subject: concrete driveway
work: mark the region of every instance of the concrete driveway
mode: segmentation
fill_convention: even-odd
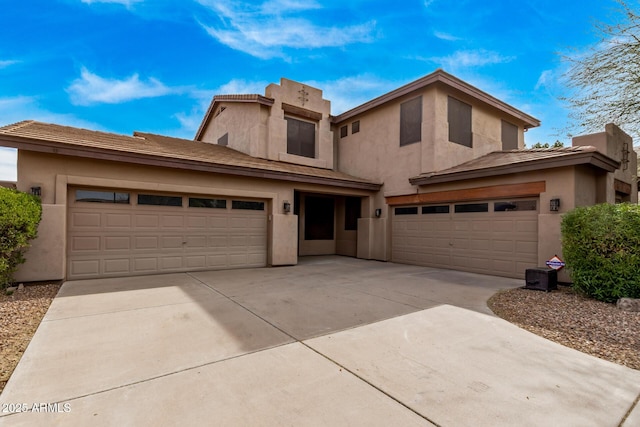
[[[197,425],[298,425],[599,426],[640,425],[640,372],[594,358],[535,336],[491,315],[485,302],[496,290],[521,286],[522,281],[466,273],[337,257],[304,258],[296,267],[191,273],[67,282],[54,301],[0,398],[0,425],[128,426]]]

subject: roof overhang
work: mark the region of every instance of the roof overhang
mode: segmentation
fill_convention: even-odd
[[[55,154],[60,155],[145,165],[231,175],[238,176],[325,185],[351,189],[374,191],[380,190],[382,184],[366,182],[353,181],[327,177],[309,175],[292,172],[277,171],[241,166],[230,165],[148,154],[135,153],[118,150],[113,150],[91,147],[66,144],[55,141],[49,141],[5,134],[0,136],[0,145],[26,151]]]
[[[610,158],[596,151],[578,152],[574,154],[560,157],[539,159],[491,167],[447,173],[433,173],[420,175],[409,179],[411,184],[420,186],[425,185],[450,182],[483,178],[487,177],[534,171],[546,169],[580,165],[589,165],[609,172],[613,172],[620,167],[620,162]]]
[[[540,121],[534,117],[527,114],[504,102],[440,69],[426,76],[365,103],[339,115],[331,117],[334,124],[348,120],[367,111],[433,84],[442,84],[475,98],[486,104],[522,121],[525,129],[527,129],[540,126]]]

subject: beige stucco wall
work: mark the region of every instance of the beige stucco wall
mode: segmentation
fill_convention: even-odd
[[[323,99],[321,90],[312,87],[305,84],[282,78],[279,84],[270,84],[265,91],[265,96],[276,100],[271,108],[268,121],[267,158],[282,161],[316,167],[334,169],[333,137],[330,120],[330,101]],[[285,119],[286,114],[281,106],[284,103],[322,114],[322,118],[318,121],[303,118],[291,115],[297,119],[311,122],[316,124],[316,154],[315,159],[292,155],[287,153],[287,123]]]
[[[617,161],[621,162],[621,166],[612,174],[601,175],[598,179],[598,192],[597,203],[615,203],[616,199],[614,181],[618,180],[631,185],[632,190],[629,196],[629,202],[634,203],[638,203],[638,194],[635,190],[637,181],[637,166],[638,156],[633,147],[633,139],[617,126],[613,124],[606,124],[604,132],[597,133],[575,137],[572,140],[572,146],[593,146],[601,153]]]
[[[209,126],[205,130],[201,138],[202,142],[217,144],[219,139],[224,135],[228,133],[228,147],[255,157],[260,157],[265,158],[265,140],[267,131],[266,126],[266,115],[265,111],[269,108],[256,103],[242,103],[222,102],[218,108],[223,108],[225,109],[212,119]]]
[[[501,112],[489,107],[473,98],[441,87],[431,86],[404,96],[334,126],[334,135],[338,149],[338,169],[347,173],[384,183],[383,191],[385,196],[408,194],[418,192],[417,188],[409,183],[408,178],[427,172],[444,170],[494,151],[502,150],[501,132],[503,119],[519,127],[518,139],[520,148],[524,148],[523,124]],[[467,147],[448,141],[448,99],[449,95],[472,105],[472,119],[473,147]],[[400,104],[422,95],[422,141],[402,147],[399,145],[400,125]],[[352,134],[351,123],[360,120],[360,132]],[[350,128],[347,137],[340,137],[340,127],[346,125]]]
[[[49,280],[63,278],[66,261],[66,214],[68,186],[132,189],[182,194],[232,196],[243,198],[266,199],[269,228],[268,264],[273,265],[289,265],[297,263],[298,216],[283,211],[283,201],[288,201],[293,204],[294,191],[368,197],[372,192],[320,185],[252,178],[123,163],[91,159],[87,159],[24,151],[18,152],[18,189],[28,191],[31,186],[42,186],[42,202],[45,206],[41,228],[27,257],[28,261],[15,276],[23,280]],[[37,270],[32,266],[43,266]]]
[[[65,244],[66,230],[66,205],[42,204],[42,219],[39,225],[37,238],[31,242],[31,246],[25,254],[26,262],[20,266],[13,276],[17,282],[26,282],[42,280],[60,280],[65,278],[65,259],[64,255],[66,250]]]

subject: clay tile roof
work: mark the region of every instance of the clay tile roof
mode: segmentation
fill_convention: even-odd
[[[572,147],[496,151],[445,170],[422,174],[416,177],[410,178],[410,182],[415,185],[422,185],[460,180],[477,178],[558,167],[582,164],[589,164],[611,172],[619,167],[619,162],[600,153],[594,146],[576,146]]]
[[[25,121],[0,128],[0,144],[20,149],[55,153],[74,156],[101,158],[111,160],[154,165],[282,180],[321,183],[338,186],[371,190],[377,190],[382,185],[336,171],[256,158],[224,146],[139,132],[135,132],[134,137],[33,121]]]

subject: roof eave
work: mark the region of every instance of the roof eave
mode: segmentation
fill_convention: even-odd
[[[608,172],[613,172],[620,167],[620,162],[614,160],[598,152],[585,152],[555,158],[539,159],[492,167],[473,170],[456,172],[440,175],[417,176],[409,179],[409,182],[413,185],[425,185],[474,179],[525,172],[562,167],[581,165],[590,165],[604,170]]]
[[[372,191],[378,191],[383,184],[368,182],[344,180],[339,179],[280,171],[274,171],[243,166],[226,165],[217,163],[211,163],[193,160],[104,149],[94,147],[78,146],[71,146],[61,143],[14,136],[5,134],[0,136],[0,145],[21,150],[69,156],[130,163],[189,170],[194,170],[206,172],[248,177],[328,185],[345,188]]]
[[[402,96],[406,95],[430,85],[439,82],[476,98],[483,102],[507,113],[512,116],[517,118],[523,122],[526,129],[534,127],[540,126],[540,121],[534,117],[527,114],[504,102],[440,69],[434,72],[399,88],[387,93],[339,115],[331,117],[334,124],[342,122],[362,113],[387,103]]]

